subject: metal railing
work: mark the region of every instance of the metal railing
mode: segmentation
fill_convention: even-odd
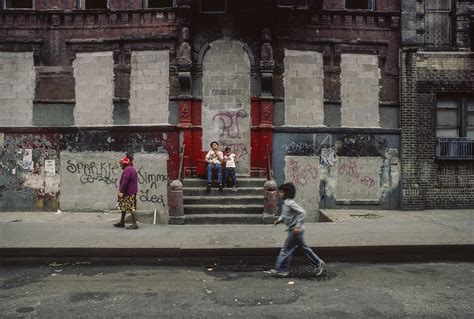
[[[270,155],[269,146],[270,145],[266,144],[266,154],[267,158],[266,167],[266,176],[267,180],[273,180],[274,178],[273,170],[271,166],[271,160]]]
[[[182,182],[184,178],[184,162],[185,148],[185,144],[182,144],[180,148],[180,159],[178,176],[178,180]]]
[[[444,160],[459,160],[474,159],[474,140],[463,137],[458,138],[438,138],[436,149],[436,158]]]

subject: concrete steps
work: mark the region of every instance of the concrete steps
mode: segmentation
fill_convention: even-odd
[[[248,177],[242,176],[238,176],[239,187],[233,188],[224,188],[222,192],[213,186],[209,192],[206,191],[207,181],[203,179],[189,178],[183,181],[184,206],[185,224],[263,224],[263,210],[264,188],[265,179]]]
[[[185,223],[188,224],[263,224],[262,214],[231,214],[227,215],[211,214],[206,214],[200,215],[192,214],[190,215],[185,215]]]

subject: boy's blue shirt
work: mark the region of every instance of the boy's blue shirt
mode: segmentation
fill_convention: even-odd
[[[280,221],[284,221],[287,226],[291,230],[297,227],[304,229],[304,223],[306,212],[303,207],[298,204],[292,199],[285,199],[282,206],[281,210],[281,214],[278,220]]]

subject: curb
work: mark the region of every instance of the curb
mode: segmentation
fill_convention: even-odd
[[[187,264],[191,259],[211,261],[217,259],[228,259],[261,260],[269,258],[276,258],[281,248],[266,248],[227,248],[212,249],[154,248],[0,248],[1,264],[8,264],[14,261],[20,263],[36,259],[53,260],[74,258],[89,259],[101,259],[107,261],[112,261],[122,259],[133,259],[138,262],[142,260],[147,263],[154,263],[158,260],[166,259],[173,260],[175,264]],[[412,246],[375,246],[353,247],[313,247],[316,253],[328,262],[414,262],[447,261],[474,261],[474,245],[414,245]],[[296,257],[303,257],[302,253],[297,250]]]

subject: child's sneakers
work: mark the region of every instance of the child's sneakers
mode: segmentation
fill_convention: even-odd
[[[283,277],[281,278],[287,277],[289,276],[289,272],[283,271],[279,271],[275,269],[271,269],[267,271],[264,271],[264,273],[271,274],[272,276],[279,277]]]
[[[206,190],[206,192],[210,192],[211,188],[211,183],[208,183]]]
[[[324,269],[325,262],[323,261],[321,261],[319,265],[315,267],[315,270],[316,276],[320,276],[323,273]]]

